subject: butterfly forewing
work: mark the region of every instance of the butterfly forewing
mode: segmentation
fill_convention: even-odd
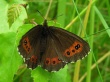
[[[90,47],[89,47],[88,43],[78,36],[67,31],[56,27],[57,28],[51,27],[50,28],[51,30],[55,30],[53,31],[55,32],[50,34],[53,35],[55,46],[55,47],[57,50],[58,55],[60,59],[68,63],[69,62],[74,62],[78,60],[83,58],[83,56],[84,58],[86,54],[87,55],[90,50]]]
[[[37,25],[39,26],[36,26],[29,31],[24,35],[20,41],[18,48],[20,53],[21,55],[22,53],[22,55],[25,59],[25,64],[26,62],[27,66],[33,69],[34,68],[39,64],[40,64],[40,59],[39,61],[40,57],[40,47],[41,35],[42,29],[41,25]]]

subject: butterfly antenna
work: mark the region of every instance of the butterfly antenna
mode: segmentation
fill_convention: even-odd
[[[56,25],[56,20],[55,19],[63,15],[64,14],[61,14],[57,16],[52,18],[52,19],[55,23]]]
[[[41,13],[41,11],[40,13],[37,9],[37,11],[42,17],[44,19],[43,26],[47,26],[47,21]]]
[[[59,17],[64,15],[62,14],[61,14],[57,16],[52,18],[52,20],[54,20]]]
[[[46,20],[43,15],[42,15],[40,11],[37,10],[37,12],[41,15],[44,20]]]
[[[103,32],[109,29],[110,29],[110,28],[108,28],[106,29],[100,30],[100,31],[93,34],[87,35],[86,37],[82,37],[84,38],[94,35],[98,34],[99,33]]]

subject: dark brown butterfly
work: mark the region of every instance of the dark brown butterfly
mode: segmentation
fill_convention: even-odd
[[[19,51],[25,59],[25,63],[26,63],[28,67],[33,69],[37,67],[39,65],[41,65],[41,67],[49,71],[49,72],[53,71],[57,71],[62,68],[68,63],[72,62],[76,62],[77,60],[81,59],[87,55],[90,50],[88,43],[78,36],[74,34],[60,28],[55,27],[53,26],[49,26],[47,25],[47,21],[45,20],[43,24],[44,25],[38,25],[33,28],[30,30],[24,35],[23,35],[22,39],[21,39],[18,47]]]

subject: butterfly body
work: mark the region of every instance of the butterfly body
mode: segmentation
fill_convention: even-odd
[[[26,62],[27,66],[33,69],[37,67],[39,65],[41,65],[41,67],[49,71],[57,71],[61,68],[62,68],[68,63],[78,61],[76,60],[81,59],[87,55],[90,50],[88,43],[81,38],[76,35],[69,32],[60,28],[55,27],[53,26],[49,26],[47,25],[47,21],[45,20],[43,25],[38,25],[33,28],[26,33],[22,38],[20,41],[18,48],[20,53],[22,54],[25,59],[25,64]]]

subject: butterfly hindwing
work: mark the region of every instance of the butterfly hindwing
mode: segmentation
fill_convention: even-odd
[[[50,71],[57,71],[65,66],[66,63],[59,59],[58,54],[56,50],[55,44],[54,41],[54,37],[53,39],[51,34],[50,36],[50,33],[49,33],[46,39],[46,43],[47,41],[46,45],[47,43],[45,51],[42,56],[41,63],[41,67],[42,67],[47,70]]]

